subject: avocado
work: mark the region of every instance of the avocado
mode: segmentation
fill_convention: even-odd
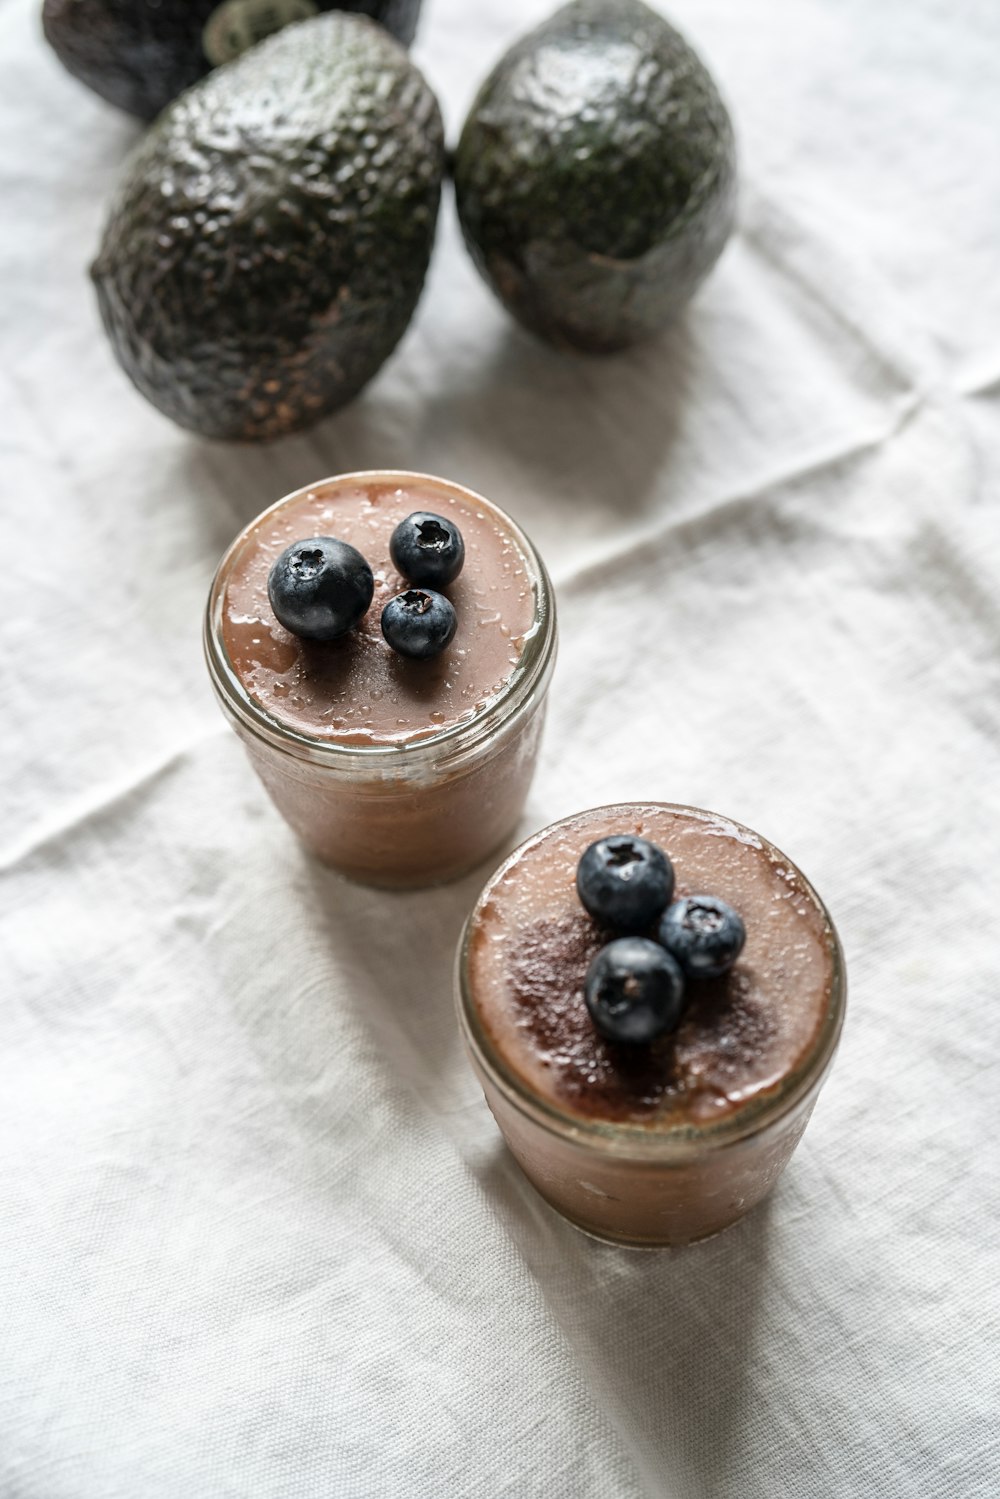
[[[710,270],[724,246],[735,218],[736,174],[734,138],[729,116],[709,73],[682,36],[641,0],[574,0],[513,46],[486,80],[471,109],[456,151],[454,171],[457,206],[465,239],[482,275],[510,311],[529,329],[558,345],[593,352],[615,351],[656,333],[672,320]]]
[[[418,300],[432,248],[444,166],[443,127],[435,97],[402,48],[379,25],[360,17],[333,12],[285,28],[195,85],[165,110],[133,151],[114,197],[92,274],[104,323],[121,366],[148,400],[181,425],[210,437],[265,441],[307,426],[349,400],[377,371],[404,333]]]
[[[422,0],[283,0],[147,0],[44,0],[42,18],[45,36],[68,71],[109,102],[144,119],[150,119],[183,90],[210,70],[284,25],[333,8],[363,14],[383,24],[404,46],[413,41]]]

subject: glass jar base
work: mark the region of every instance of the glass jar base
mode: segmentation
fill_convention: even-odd
[[[425,867],[413,870],[388,869],[384,873],[341,864],[310,847],[304,840],[300,839],[308,854],[333,872],[361,887],[402,893],[420,889],[430,889],[455,883],[489,862],[495,862],[501,851],[510,841],[517,827],[516,821],[493,846],[485,851],[477,850],[474,855],[429,870]]]
[[[624,1237],[615,1237],[605,1232],[599,1232],[575,1219],[546,1199],[532,1184],[533,1189],[548,1209],[577,1231],[592,1241],[611,1248],[648,1253],[678,1250],[699,1245],[720,1237],[748,1217],[761,1203],[755,1203],[721,1226],[688,1237],[665,1239],[635,1239]]]

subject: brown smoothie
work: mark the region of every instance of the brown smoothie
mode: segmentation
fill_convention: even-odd
[[[342,475],[303,489],[265,512],[237,540],[220,567],[209,611],[207,650],[216,688],[270,794],[295,830],[318,856],[365,882],[389,885],[423,884],[453,877],[482,860],[509,832],[519,815],[534,766],[556,630],[545,570],[525,537],[503,512],[466,489],[429,476],[395,473]],[[448,649],[428,661],[396,655],[380,633],[382,605],[409,586],[390,559],[390,539],[397,524],[418,509],[448,517],[461,529],[465,545],[465,567],[445,591],[457,611],[457,632]],[[372,568],[376,587],[371,607],[355,631],[333,642],[305,641],[287,631],[273,615],[266,588],[270,567],[287,545],[312,536],[334,536],[359,548]]]
[[[710,813],[663,805],[631,804],[588,811],[548,828],[522,846],[492,879],[470,919],[463,964],[466,1023],[474,1060],[501,1128],[530,1179],[567,1217],[600,1236],[638,1244],[681,1243],[715,1232],[740,1216],[769,1190],[801,1134],[836,1041],[843,1001],[842,960],[830,918],[806,880],[774,847],[747,829]],[[584,978],[592,958],[613,935],[584,912],[575,889],[576,864],[590,842],[613,833],[635,833],[663,847],[675,865],[678,895],[711,893],[731,903],[745,920],[747,941],[733,969],[720,979],[688,980],[685,1010],[677,1031],[643,1048],[604,1041],[590,1020],[583,998]]]
[[[267,513],[255,524],[229,569],[223,597],[223,638],[228,659],[247,691],[267,714],[298,734],[346,745],[397,745],[427,737],[476,714],[502,694],[534,627],[535,599],[529,561],[518,546],[509,523],[439,482],[418,476],[391,479],[351,476],[303,490],[294,502]],[[409,585],[390,560],[389,541],[397,524],[418,509],[445,515],[461,529],[467,552],[463,571],[445,590],[460,621],[453,643],[440,656],[422,662],[402,658],[385,643],[379,624],[382,605]],[[374,602],[356,630],[333,642],[305,641],[285,630],[274,616],[267,594],[268,572],[286,546],[312,536],[332,536],[354,545],[368,560],[375,578]]]

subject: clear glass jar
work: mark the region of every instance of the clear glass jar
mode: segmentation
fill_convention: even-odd
[[[542,1197],[576,1227],[604,1241],[635,1248],[675,1247],[709,1237],[732,1225],[764,1198],[782,1173],[803,1133],[832,1062],[842,1028],[846,1004],[846,975],[841,944],[824,905],[800,872],[795,871],[826,920],[832,971],[828,1001],[810,1047],[773,1089],[718,1120],[652,1126],[630,1122],[610,1122],[565,1111],[530,1087],[496,1050],[481,1020],[470,982],[469,949],[478,911],[518,854],[517,850],[491,879],[467,922],[456,958],[456,991],[459,1021],[469,1056],[493,1116],[514,1158]],[[698,809],[677,806],[670,810],[697,813]]]
[[[275,805],[302,841],[317,857],[359,882],[390,888],[416,887],[455,879],[480,863],[509,836],[521,813],[535,768],[557,643],[554,595],[544,564],[529,539],[503,511],[472,491],[433,476],[386,470],[340,476],[296,490],[263,513],[236,538],[219,565],[209,597],[204,634],[206,660],[215,694]],[[410,481],[434,484],[482,511],[509,534],[523,556],[534,594],[533,620],[518,661],[502,690],[468,717],[413,741],[378,745],[343,744],[310,736],[272,716],[250,695],[226,653],[222,625],[225,590],[230,571],[262,521],[328,483],[357,482],[405,485]]]

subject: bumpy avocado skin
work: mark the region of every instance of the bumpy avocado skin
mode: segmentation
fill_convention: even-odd
[[[718,259],[733,225],[736,199],[736,149],[729,115],[707,70],[680,34],[639,0],[574,0],[510,49],[487,80],[474,103],[457,148],[454,171],[458,211],[466,241],[481,273],[510,311],[529,329],[558,345],[596,353],[618,350],[658,332],[674,318]]]
[[[418,300],[432,249],[444,164],[443,128],[436,99],[405,53],[378,25],[360,18],[332,12],[284,29],[190,89],[165,111],[134,150],[114,199],[92,274],[104,323],[122,367],[145,396],[177,423],[209,437],[266,441],[307,426],[351,399],[380,367],[405,331]]]
[[[221,0],[43,0],[42,20],[45,36],[68,71],[110,103],[144,119],[151,119],[184,89],[206,74],[212,66],[201,45],[204,27]],[[378,21],[405,46],[414,39],[422,0],[315,0],[321,11],[336,8],[369,16]]]

